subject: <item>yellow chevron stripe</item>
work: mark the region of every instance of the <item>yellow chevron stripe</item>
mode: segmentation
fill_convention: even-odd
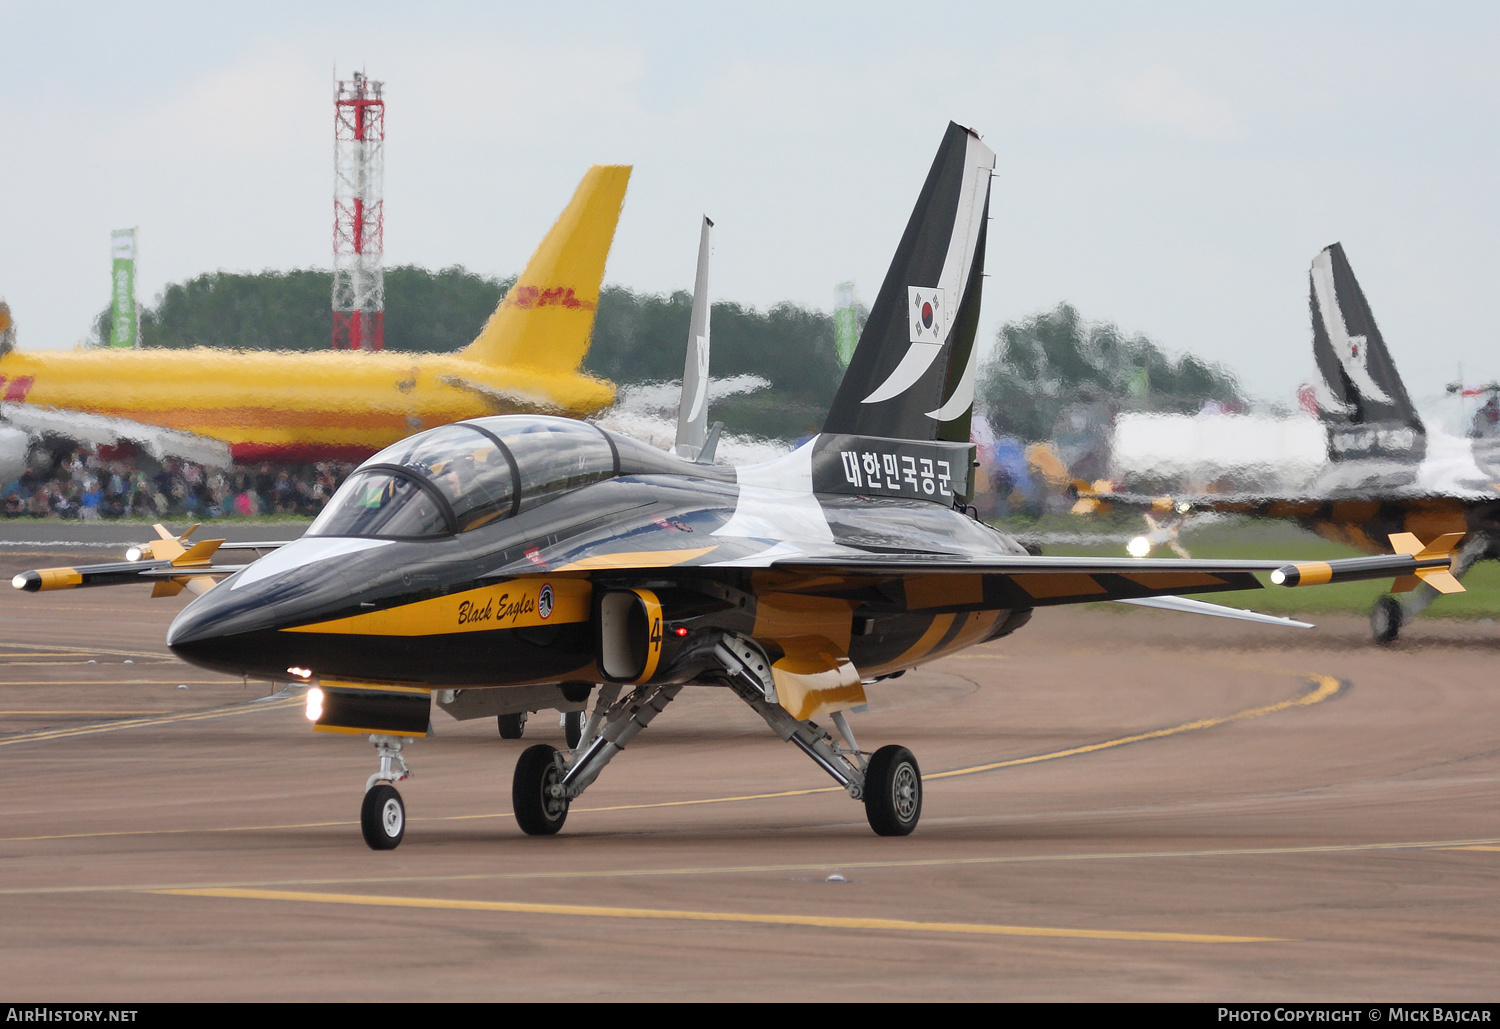
[[[585,579],[536,577],[509,580],[489,586],[353,616],[280,630],[286,632],[388,636],[422,636],[584,622],[589,618],[592,585]],[[553,602],[550,611],[542,600],[542,592],[549,586]]]

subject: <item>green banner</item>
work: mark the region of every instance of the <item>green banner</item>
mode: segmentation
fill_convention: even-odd
[[[112,231],[112,306],[109,346],[114,347],[136,347],[138,343],[138,324],[135,294],[136,228]]]
[[[857,304],[853,282],[844,282],[835,287],[834,327],[836,348],[840,364],[847,367],[852,357],[858,341],[858,319]]]

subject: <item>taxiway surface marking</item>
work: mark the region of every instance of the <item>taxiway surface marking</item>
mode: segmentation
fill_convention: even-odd
[[[0,746],[82,736],[128,729],[158,726],[181,722],[217,719],[302,704],[301,698],[288,698],[256,704],[246,704],[200,711],[184,712],[153,718],[138,718],[97,725],[41,730],[0,738]]]
[[[892,919],[839,917],[792,914],[768,914],[550,904],[243,889],[173,889],[149,891],[159,895],[390,907],[611,918],[750,923],[770,925],[955,934],[1064,938],[1124,941],[1220,944],[1237,943],[1291,942],[1288,938],[1162,932],[1102,930],[964,923],[921,922]]]
[[[1086,754],[1264,716],[1286,710],[1321,703],[1338,694],[1347,684],[1328,675],[1301,675],[1315,685],[1313,689],[1289,700],[1247,709],[1225,716],[1198,720],[1078,747],[930,774],[924,780],[947,779]],[[159,719],[146,719],[59,730],[46,730],[0,739],[0,745],[72,736],[203,718],[222,717],[251,710],[269,710],[301,703],[300,697],[287,699],[201,712],[190,712]],[[191,833],[258,832],[356,824],[350,821],[164,830],[136,830],[109,832],[0,837],[0,842],[14,842],[118,836],[179,835]],[[574,808],[575,813],[593,813],[729,803],[842,792],[842,787],[831,786],[755,794],[661,802]],[[513,817],[512,811],[445,816],[434,818],[408,818],[409,822],[476,820]]]
[[[1253,719],[1294,708],[1314,705],[1334,697],[1349,684],[1330,676],[1312,675],[1307,677],[1314,684],[1314,688],[1295,698],[1273,704],[1243,710],[1227,716],[1199,720],[1110,740],[1049,753],[924,775],[924,782],[934,780],[970,775],[1005,768],[1058,759],[1219,726],[1237,721]]]
[[[350,876],[185,883],[123,883],[76,886],[0,887],[0,896],[30,896],[93,893],[109,894],[263,890],[291,887],[456,883],[460,882],[674,877],[840,871],[872,871],[920,868],[1237,857],[1271,857],[1392,852],[1453,852],[1477,850],[1500,850],[1500,837],[1468,840],[1384,841],[1350,844],[1317,844],[1283,847],[1148,851],[1110,851],[871,861],[832,861],[755,865],[698,866],[625,869],[467,873],[432,875]],[[353,823],[314,823],[326,827]],[[184,833],[198,830],[174,830]]]

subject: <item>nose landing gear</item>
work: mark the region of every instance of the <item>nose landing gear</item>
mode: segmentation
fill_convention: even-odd
[[[404,837],[405,817],[404,802],[392,783],[411,777],[411,770],[401,755],[402,741],[399,737],[373,734],[370,738],[380,760],[380,769],[369,778],[362,804],[360,821],[363,838],[370,848],[376,850],[390,850],[396,848]]]

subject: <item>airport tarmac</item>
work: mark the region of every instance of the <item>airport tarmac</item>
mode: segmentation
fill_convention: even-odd
[[[172,659],[162,637],[183,599],[149,600],[145,588],[6,595],[0,602],[0,891],[0,991],[13,1000],[1200,1000],[1491,1001],[1500,957],[1500,626],[1421,619],[1390,650],[1370,647],[1364,619],[1338,616],[1307,632],[1112,606],[1043,610],[1016,635],[870,688],[870,711],[851,720],[865,748],[900,742],[917,754],[927,781],[922,823],[911,838],[875,838],[860,807],[725,690],[686,690],[576,804],[559,837],[525,838],[508,812],[512,764],[525,745],[562,740],[555,718],[534,715],[523,741],[500,741],[492,721],[461,723],[435,713],[436,736],[408,746],[407,838],[396,852],[371,853],[359,838],[358,805],[376,756],[364,738],[312,734],[297,697],[267,698],[273,687],[201,672]],[[49,555],[6,546],[11,569],[106,557],[66,545]]]

